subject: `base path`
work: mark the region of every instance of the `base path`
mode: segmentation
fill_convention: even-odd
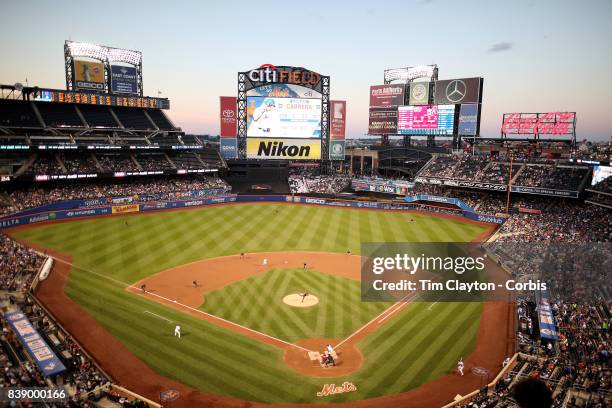
[[[341,277],[360,281],[361,256],[322,252],[261,252],[246,254],[205,259],[174,267],[150,276],[134,284],[128,289],[136,293],[142,294],[140,287],[143,283],[150,293],[145,295],[156,301],[160,301],[159,295],[196,309],[204,304],[206,294],[229,285],[275,268],[303,268],[306,262],[306,268]],[[268,265],[263,265],[265,259]]]

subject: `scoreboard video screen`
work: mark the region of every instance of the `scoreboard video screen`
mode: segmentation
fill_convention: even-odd
[[[455,105],[426,105],[424,106],[402,106],[398,107],[398,115],[397,130],[399,134],[414,135],[453,135],[455,112]]]
[[[321,99],[284,98],[252,96],[247,98],[247,137],[272,137],[295,138],[321,138]]]

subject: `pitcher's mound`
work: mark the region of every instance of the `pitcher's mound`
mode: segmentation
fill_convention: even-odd
[[[283,302],[288,305],[294,307],[310,307],[315,305],[319,303],[319,299],[315,296],[311,294],[309,294],[305,297],[301,294],[296,293],[288,295],[283,298]]]

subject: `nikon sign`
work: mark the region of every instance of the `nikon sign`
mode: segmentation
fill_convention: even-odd
[[[317,160],[321,159],[321,142],[317,140],[291,139],[247,138],[247,158],[254,159],[267,159],[290,160],[298,159],[303,160]]]

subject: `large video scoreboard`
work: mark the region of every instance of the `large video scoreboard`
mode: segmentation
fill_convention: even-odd
[[[244,80],[245,99],[244,115],[238,114],[238,128],[246,129],[242,136],[246,138],[246,159],[303,160],[322,160],[322,143],[327,143],[323,138],[328,136],[323,134],[324,124],[326,130],[329,119],[329,108],[324,109],[322,75],[301,67],[279,66],[265,64],[260,67],[240,74]]]
[[[480,113],[483,79],[479,77],[444,80],[418,81],[403,84],[395,84],[375,85],[370,87],[369,133],[377,135],[451,136],[457,135],[466,136],[474,136],[479,135]]]

